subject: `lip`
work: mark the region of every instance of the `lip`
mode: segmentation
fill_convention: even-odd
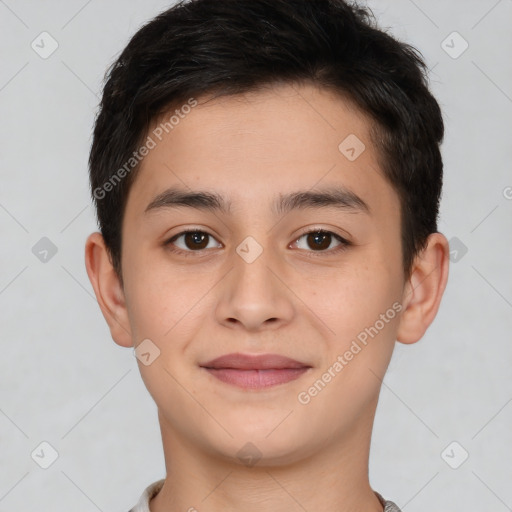
[[[310,365],[287,357],[276,354],[254,354],[230,353],[212,360],[206,363],[199,365],[206,368],[221,369],[254,370],[283,369],[296,369],[310,367]]]
[[[245,389],[262,389],[286,383],[297,379],[310,369],[310,365],[287,357],[275,354],[249,355],[238,353],[232,353],[217,358],[200,365],[204,369],[220,381]]]

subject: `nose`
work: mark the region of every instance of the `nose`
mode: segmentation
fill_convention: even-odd
[[[257,331],[263,329],[276,329],[292,320],[294,309],[292,300],[293,294],[286,284],[286,278],[283,267],[275,260],[270,259],[268,250],[263,250],[256,259],[246,258],[243,252],[233,254],[233,267],[223,281],[216,312],[218,321],[232,328],[239,328],[248,331]]]

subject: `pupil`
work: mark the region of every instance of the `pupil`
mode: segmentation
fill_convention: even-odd
[[[193,232],[186,235],[191,238],[192,238],[192,246],[196,248],[198,248],[199,244],[202,244],[200,243],[205,241],[204,240],[206,237],[206,233]]]
[[[329,243],[326,244],[324,243],[320,245],[317,244],[319,238],[324,240],[330,236],[329,234],[317,232],[309,235],[314,238],[314,246],[315,244],[317,248],[325,248],[329,246]]]

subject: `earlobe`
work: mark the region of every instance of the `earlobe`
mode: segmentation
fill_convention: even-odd
[[[85,262],[87,273],[94,290],[99,305],[103,315],[109,327],[113,339],[119,346],[129,347],[133,346],[131,332],[124,294],[123,290],[118,277],[111,263],[108,252],[101,233],[95,232],[90,235],[87,239],[85,247]]]
[[[421,339],[437,314],[446,285],[448,277],[449,261],[449,243],[443,234],[437,232],[430,235],[426,247],[417,257],[414,264],[410,279],[405,288],[402,302],[404,309],[401,316],[397,334],[397,341],[406,344],[415,343]]]

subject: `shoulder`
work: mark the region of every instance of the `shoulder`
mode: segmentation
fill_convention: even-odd
[[[164,483],[165,479],[161,479],[149,485],[143,492],[137,504],[127,512],[150,512],[149,505],[150,500],[159,492],[162,487]]]
[[[393,502],[385,499],[378,492],[374,491],[384,508],[383,512],[401,512],[400,508]]]

